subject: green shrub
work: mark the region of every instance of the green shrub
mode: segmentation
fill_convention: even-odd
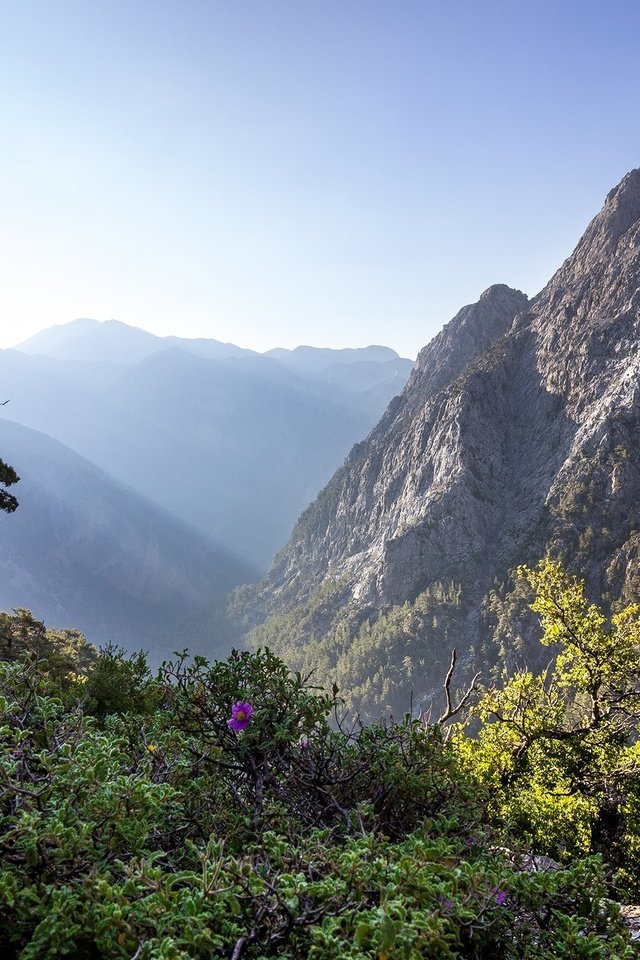
[[[483,724],[476,738],[458,737],[458,753],[491,792],[489,811],[496,824],[536,852],[546,853],[565,862],[584,854],[601,853],[617,874],[618,888],[635,897],[640,894],[640,865],[635,853],[640,845],[637,812],[640,795],[640,745],[637,741],[637,722],[640,715],[640,609],[633,604],[607,620],[600,608],[586,599],[582,582],[565,574],[559,564],[546,559],[535,570],[521,569],[537,595],[531,607],[541,617],[542,643],[559,651],[544,673],[536,675],[524,669],[486,693],[475,713]]]
[[[339,701],[293,673],[267,649],[253,654],[236,652],[223,664],[181,656],[150,679],[144,658],[128,658],[112,648],[96,659],[75,689],[52,679],[46,663],[27,654],[0,667],[0,952],[11,960],[203,958],[319,960],[417,960],[424,957],[486,960],[553,957],[628,960],[636,954],[607,894],[607,878],[597,857],[548,873],[526,873],[502,849],[503,837],[486,824],[490,794],[440,728],[412,720],[343,728]]]

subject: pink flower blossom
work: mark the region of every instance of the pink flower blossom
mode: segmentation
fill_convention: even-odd
[[[230,729],[236,731],[242,731],[246,729],[250,721],[253,714],[253,707],[249,702],[240,701],[233,704],[231,710],[231,717],[227,722]]]

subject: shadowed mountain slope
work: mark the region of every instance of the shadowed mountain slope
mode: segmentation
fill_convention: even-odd
[[[114,641],[134,650],[143,645],[152,651],[154,660],[191,642],[192,636],[181,632],[182,622],[208,618],[211,607],[220,602],[233,586],[254,576],[254,571],[239,559],[118,482],[52,438],[0,418],[0,451],[19,473],[19,508],[11,517],[0,513],[0,609],[24,606],[53,626],[80,628],[92,642]],[[200,636],[200,652],[213,655],[219,652],[215,637]]]

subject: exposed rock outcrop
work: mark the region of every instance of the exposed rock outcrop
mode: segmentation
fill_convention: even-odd
[[[640,170],[634,170],[613,190],[572,254],[533,301],[503,285],[488,288],[477,303],[464,308],[421,353],[408,384],[364,442],[356,445],[342,468],[303,515],[255,597],[254,615],[260,617],[304,603],[322,584],[337,583],[335,605],[348,602],[368,615],[411,600],[438,583],[460,585],[464,626],[459,628],[458,649],[482,649],[490,632],[500,632],[501,608],[511,594],[510,573],[519,562],[534,562],[548,549],[587,574],[590,585],[610,599],[627,598],[638,588],[640,466],[637,451],[640,420]],[[302,642],[318,642],[318,624]]]

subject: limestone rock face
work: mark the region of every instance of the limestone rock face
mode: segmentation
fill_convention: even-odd
[[[459,646],[476,644],[489,592],[520,562],[534,563],[548,549],[585,574],[594,589],[625,599],[638,587],[640,463],[640,170],[633,170],[609,195],[570,257],[533,301],[504,285],[491,286],[475,304],[464,307],[422,351],[406,386],[365,441],[354,447],[344,465],[302,516],[258,592],[262,614],[294,607],[329,580],[342,584],[340,598],[374,611],[411,600],[437,582],[461,585],[466,620]]]

